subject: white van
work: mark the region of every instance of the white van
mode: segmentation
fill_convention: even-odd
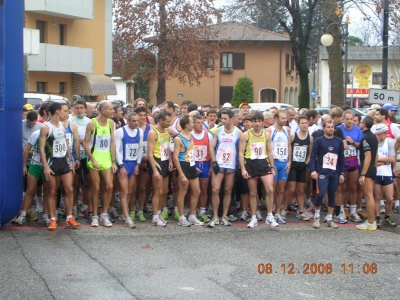
[[[288,107],[294,108],[293,106],[285,103],[277,103],[269,102],[265,102],[263,103],[249,103],[249,104],[251,111],[258,111],[263,112],[270,109],[272,107],[277,107],[277,109],[285,109]]]
[[[47,94],[35,93],[24,93],[24,104],[30,104],[34,106],[37,104],[42,104],[42,103],[47,101],[64,102],[70,103],[68,99],[62,96],[56,95]]]

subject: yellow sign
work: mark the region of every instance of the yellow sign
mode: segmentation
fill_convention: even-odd
[[[370,79],[372,74],[372,70],[370,66],[366,65],[361,65],[356,68],[354,72],[354,76],[359,88],[369,88],[371,81]]]

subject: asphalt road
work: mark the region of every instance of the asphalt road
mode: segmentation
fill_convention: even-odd
[[[366,232],[356,230],[353,223],[342,226],[337,230],[327,228],[313,229],[310,222],[297,222],[292,214],[288,219],[289,223],[273,230],[262,222],[256,229],[247,229],[244,222],[236,223],[231,227],[218,226],[213,229],[202,227],[183,228],[176,225],[175,221],[171,221],[166,228],[156,228],[147,223],[138,225],[137,229],[126,229],[119,222],[111,228],[91,228],[84,222],[84,227],[75,231],[61,226],[53,233],[38,224],[32,222],[20,228],[10,224],[0,229],[0,299],[252,299],[400,299],[400,249],[399,230]],[[398,221],[400,215],[393,215]]]

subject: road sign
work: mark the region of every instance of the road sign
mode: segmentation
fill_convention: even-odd
[[[317,94],[317,93],[315,89],[312,89],[311,92],[311,98],[315,99]]]
[[[395,105],[399,105],[400,99],[400,91],[392,90],[388,90],[370,88],[369,97],[368,99],[369,103],[374,104],[384,104],[389,103]]]

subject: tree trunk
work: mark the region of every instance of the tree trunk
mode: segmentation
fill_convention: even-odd
[[[331,25],[328,33],[332,34],[333,38],[333,44],[327,47],[327,51],[329,55],[329,59],[328,62],[330,74],[331,92],[331,104],[336,106],[342,107],[344,103],[344,91],[343,68],[343,62],[342,58],[343,54],[343,51],[341,47],[341,31],[339,25]],[[335,13],[337,6],[336,1],[330,0],[326,2],[325,14],[326,22],[326,27],[330,24],[339,22],[338,17]]]
[[[307,65],[306,50],[303,46],[302,48],[299,48],[298,54],[299,58],[298,61],[300,62],[295,65],[299,74],[300,84],[300,89],[298,99],[299,108],[309,108],[310,104],[310,100],[309,79],[309,70]]]
[[[167,39],[166,22],[166,9],[165,0],[159,0],[159,5],[160,31],[158,42],[158,50],[157,73],[157,90],[156,92],[157,104],[161,104],[166,101],[166,79],[165,75],[166,71],[166,59],[165,55],[166,55],[165,47]]]

